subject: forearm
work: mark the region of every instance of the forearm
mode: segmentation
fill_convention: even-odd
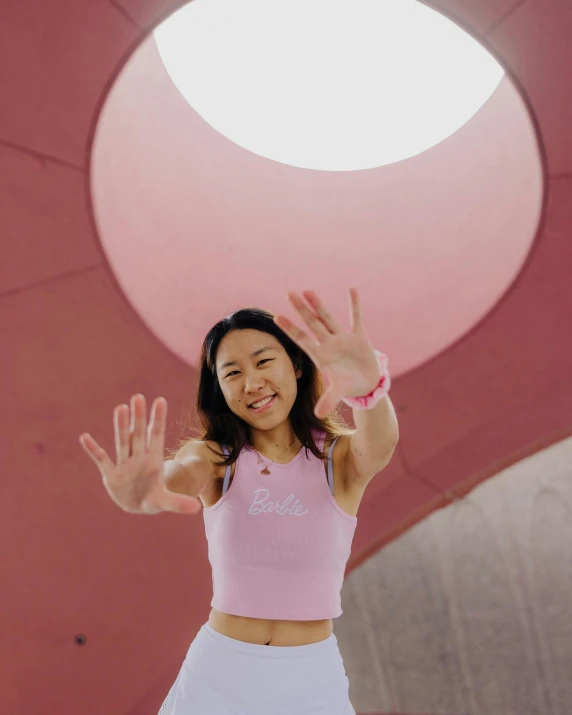
[[[353,409],[353,417],[356,431],[351,440],[351,447],[358,456],[366,457],[372,463],[384,463],[387,453],[393,450],[399,439],[399,429],[396,414],[390,398],[386,395],[373,408],[364,410]]]

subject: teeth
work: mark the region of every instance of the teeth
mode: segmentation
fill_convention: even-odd
[[[256,409],[270,402],[273,398],[273,396],[270,397],[265,399],[259,402],[253,404],[251,407]]]

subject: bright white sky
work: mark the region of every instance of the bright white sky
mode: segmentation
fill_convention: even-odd
[[[435,11],[413,0],[193,0],[156,29],[154,35],[165,68],[186,100],[209,125],[243,148],[271,160],[298,167],[334,171],[365,169],[389,164],[417,155],[440,142],[464,125],[491,96],[505,73],[495,59],[467,33]]]

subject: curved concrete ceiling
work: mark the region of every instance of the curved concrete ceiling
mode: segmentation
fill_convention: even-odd
[[[365,171],[328,172],[303,169],[268,160],[238,146],[210,127],[181,96],[163,66],[152,36],[142,44],[118,78],[104,106],[94,139],[91,176],[94,211],[102,244],[119,283],[144,321],[163,343],[188,364],[196,363],[204,335],[222,316],[245,305],[257,305],[298,318],[283,296],[288,289],[300,291],[312,287],[350,327],[346,287],[354,285],[362,296],[364,320],[372,340],[391,356],[392,373],[397,376],[436,356],[476,324],[491,309],[519,273],[535,236],[542,204],[542,172],[535,134],[525,106],[510,80],[505,78],[490,99],[464,127],[436,146],[408,160]],[[207,302],[203,291],[212,288]]]
[[[112,408],[139,390],[150,399],[162,394],[169,400],[169,444],[179,436],[181,411],[193,396],[192,333],[221,316],[214,311],[191,329],[186,314],[176,311],[182,343],[177,343],[174,322],[164,334],[143,303],[136,276],[122,273],[110,247],[114,228],[100,239],[92,215],[90,173],[91,148],[100,111],[118,75],[152,27],[182,3],[163,0],[113,0],[81,4],[68,0],[32,4],[6,0],[0,34],[3,66],[12,68],[0,76],[3,110],[0,114],[0,214],[3,230],[1,319],[3,394],[0,453],[2,460],[1,536],[5,547],[0,564],[0,711],[8,713],[156,713],[194,634],[207,617],[212,588],[202,519],[142,518],[125,514],[112,505],[78,442],[79,435],[87,430],[113,455]],[[458,305],[464,320],[431,323],[427,332],[417,323],[397,331],[398,312],[372,337],[396,357],[392,398],[399,415],[402,439],[391,465],[373,480],[361,505],[349,571],[414,522],[522,457],[570,433],[571,419],[572,209],[572,99],[566,87],[572,72],[569,38],[572,31],[572,8],[567,0],[440,0],[436,7],[461,24],[501,60],[528,108],[540,146],[544,181],[542,214],[534,243],[523,264],[532,224],[511,213],[510,226],[522,226],[514,244],[486,244],[502,267],[502,275],[486,273],[487,261],[462,276],[496,282],[494,289],[470,292],[471,306]],[[254,294],[246,280],[221,299],[233,309],[268,295],[267,308],[285,311],[282,293],[294,264],[281,265],[281,285],[265,285]],[[337,265],[328,285],[311,281],[340,315],[345,315],[346,276]],[[366,321],[372,326],[388,294],[371,276],[367,288]],[[508,102],[512,89],[508,81],[458,137],[475,130],[479,121],[491,121],[496,102]],[[250,225],[261,234],[272,217],[264,205],[249,204]],[[131,199],[123,193],[114,206],[100,207],[94,158],[98,226]],[[246,163],[246,154],[217,137],[217,157]],[[465,228],[482,239],[487,212],[467,212]],[[212,284],[203,283],[200,295],[173,283],[185,300],[211,300]],[[506,186],[498,185],[507,203],[493,209],[494,230],[500,230],[503,206],[517,206]],[[312,172],[292,171],[288,190],[295,196]],[[175,266],[189,248],[181,242],[168,244]],[[369,170],[388,189],[399,175]],[[475,173],[474,164],[457,175],[465,182]],[[440,296],[429,290],[427,316]],[[363,232],[347,219],[352,241]],[[290,219],[274,227],[291,235]],[[450,267],[469,270],[457,255]],[[403,184],[393,191],[397,202],[407,189]],[[323,242],[328,226],[322,222],[317,233]],[[358,205],[355,185],[349,217]],[[75,643],[76,633],[86,635],[85,645]],[[400,227],[407,214],[394,212]],[[417,237],[421,243],[428,234],[424,226]],[[325,187],[309,183],[314,195]],[[324,222],[324,210],[312,219]]]

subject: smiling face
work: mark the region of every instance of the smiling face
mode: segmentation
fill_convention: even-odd
[[[253,329],[233,330],[221,340],[216,357],[216,366],[219,383],[230,410],[254,428],[265,430],[275,428],[287,419],[297,394],[297,378],[301,376],[301,370],[295,371],[290,357],[279,341],[273,335]],[[271,402],[256,409],[250,405],[270,396],[275,396]]]

